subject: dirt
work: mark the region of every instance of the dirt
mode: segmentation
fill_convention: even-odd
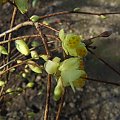
[[[84,89],[79,89],[74,93],[71,88],[68,88],[66,93],[65,100],[63,105],[63,109],[60,116],[60,120],[120,120],[120,87],[118,86],[97,82],[87,80]],[[112,30],[112,35],[107,38],[99,38],[95,39],[93,45],[97,46],[97,49],[94,50],[95,53],[106,61],[111,65],[118,71],[120,71],[120,51],[119,47],[120,43],[120,25],[119,23],[120,15],[110,15],[103,19],[99,16],[84,15],[76,14],[70,14],[72,15],[67,15],[55,17],[54,18],[46,19],[48,21],[54,21],[59,20],[63,21],[61,25],[57,25],[57,29],[64,28],[66,32],[74,32],[83,35],[84,39],[87,39],[91,37],[99,34],[107,30]],[[3,106],[2,106],[1,110],[0,120],[42,120],[44,111],[45,104],[46,80],[46,73],[41,76],[37,75],[33,75],[32,80],[33,78],[38,85],[33,89],[29,89],[25,91],[22,95],[13,95],[12,99],[8,100],[8,102]],[[64,0],[62,1],[58,0],[51,1],[53,0],[47,0],[49,1],[37,4],[35,8],[32,8],[30,12],[28,12],[29,15],[36,14],[40,15],[47,14],[58,11],[71,10],[77,7],[80,7],[81,11],[92,12],[109,12],[120,11],[120,0],[111,0],[107,1],[103,0],[99,1],[95,0],[76,0],[78,1],[72,0]],[[89,53],[85,60],[85,68],[90,78],[93,78],[113,82],[120,83],[120,76],[113,71],[106,65],[99,61],[99,60]],[[10,5],[6,4],[0,8],[1,9],[0,14],[0,33],[10,28],[9,27],[10,17],[12,13],[12,9]],[[55,118],[58,103],[53,100],[52,92],[51,94],[50,111],[50,115],[49,119],[54,120]],[[26,28],[27,29],[22,30],[21,29],[19,33],[15,33],[15,35],[21,35],[25,34],[34,33],[34,30],[30,30]],[[18,18],[16,24],[28,19],[24,16],[18,14]],[[17,85],[12,85],[16,83],[19,86],[21,82],[21,79],[16,82],[10,83],[14,89]],[[52,81],[53,84],[52,87],[55,85],[54,78]],[[7,108],[4,111],[3,108]],[[9,94],[7,97],[9,98]]]

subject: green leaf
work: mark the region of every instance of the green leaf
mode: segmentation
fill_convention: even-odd
[[[0,53],[6,55],[8,55],[8,53],[6,49],[4,48],[6,47],[0,46]]]
[[[41,18],[39,16],[35,15],[34,15],[30,17],[30,20],[34,22],[36,22]]]
[[[36,73],[42,73],[42,69],[41,68],[38,64],[33,61],[28,61],[27,63],[30,69]]]
[[[36,41],[32,41],[31,44],[32,47],[38,47],[40,44],[40,42]]]
[[[31,88],[34,87],[34,82],[29,82],[26,86],[27,88]]]
[[[48,60],[48,56],[43,54],[43,55],[38,56],[40,57],[44,60],[47,61]]]
[[[15,0],[15,3],[17,7],[23,15],[25,13],[28,11],[28,0]]]
[[[17,49],[21,54],[26,55],[26,56],[30,54],[30,51],[27,45],[24,40],[16,40],[15,43]]]
[[[65,34],[63,29],[62,28],[59,32],[59,37],[61,40],[62,42],[65,38]]]

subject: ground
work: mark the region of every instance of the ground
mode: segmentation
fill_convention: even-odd
[[[84,88],[82,89],[78,89],[75,93],[69,88],[67,89],[65,99],[63,106],[63,109],[61,113],[60,120],[120,120],[120,103],[119,105],[120,99],[120,87],[113,85],[90,81],[88,80]],[[76,14],[70,14],[72,15],[67,15],[55,17],[54,18],[46,19],[46,21],[50,21],[61,20],[62,24],[56,26],[58,30],[64,28],[66,32],[72,31],[78,34],[81,34],[86,39],[103,32],[107,30],[112,30],[112,35],[107,38],[98,38],[94,40],[94,45],[98,47],[94,52],[106,61],[111,65],[117,70],[120,71],[120,51],[119,47],[120,43],[120,23],[119,25],[120,14],[116,15],[110,15],[103,19],[99,16],[82,15]],[[43,120],[43,115],[45,103],[45,97],[46,87],[45,82],[46,78],[43,74],[43,76],[37,76],[35,80],[40,86],[33,89],[29,89],[21,95],[17,96],[12,99],[12,104],[6,103],[6,114],[4,110],[1,114],[0,120],[27,120],[26,114],[29,110],[29,113],[33,112],[35,117],[27,119],[32,120]],[[65,0],[62,1],[58,0],[49,0],[49,1],[37,4],[35,8],[32,8],[28,15],[38,14],[39,15],[48,14],[53,12],[67,10],[71,10],[77,7],[79,7],[81,11],[92,12],[109,12],[120,11],[120,0],[108,0],[110,1],[101,0],[97,1],[97,0]],[[90,78],[94,78],[113,82],[120,83],[120,76],[118,75],[104,64],[89,53],[85,60],[85,68]],[[2,7],[0,7],[1,11],[0,12],[0,33],[1,33],[9,28],[10,17],[12,13],[12,9],[8,3]],[[51,92],[50,113],[50,120],[54,120],[57,108],[58,103],[54,102]],[[15,33],[15,35],[21,35],[30,33],[35,31],[26,28],[18,33]],[[26,20],[27,18],[19,14],[16,24],[20,23],[22,21]],[[54,82],[52,86],[56,85],[55,84],[54,79],[52,81]]]

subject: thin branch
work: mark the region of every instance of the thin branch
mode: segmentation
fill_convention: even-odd
[[[33,24],[35,25],[35,27],[38,32],[38,33],[40,36],[44,45],[46,53],[48,56],[49,57],[50,57],[50,53],[48,47],[46,36],[44,35],[41,29],[39,29],[39,27],[38,23]]]
[[[87,77],[89,78],[83,78],[89,80],[89,81],[93,81],[103,83],[109,84],[113,85],[120,86],[120,83],[111,82],[109,81],[96,79],[95,78],[91,78]]]
[[[9,63],[10,58],[11,54],[11,41],[10,40],[12,36],[12,33],[9,33],[8,40],[9,40],[8,45],[8,52],[7,61],[5,62]],[[11,30],[14,24],[17,11],[17,8],[15,6],[14,8],[11,21],[10,26],[10,28]],[[11,74],[7,73],[6,76],[8,78],[6,78],[8,82],[9,76]],[[7,65],[7,70],[9,67],[9,65]]]
[[[0,45],[8,43],[10,40],[12,42],[13,41],[21,39],[26,39],[24,38],[28,39],[31,38],[40,37],[40,35],[38,34],[34,35],[27,35],[14,38],[13,38],[9,40],[2,41],[1,40]],[[46,35],[47,37],[56,39],[58,41],[60,40],[56,37],[58,36],[50,35]]]
[[[54,28],[48,25],[42,24],[44,23],[39,23],[39,25],[43,26],[49,29],[58,33],[60,31],[58,30],[57,30]]]
[[[92,50],[88,49],[88,51],[98,59],[108,67],[112,70],[117,74],[120,76],[120,72],[119,72],[113,67],[105,61],[100,57],[93,52]]]
[[[72,14],[70,13],[74,14],[76,13],[79,14],[92,15],[99,15],[97,16],[103,15],[107,15],[120,14],[120,12],[114,12],[102,13],[98,13],[86,12],[82,12],[68,11],[65,11],[61,12],[57,12],[55,13],[42,16],[40,16],[40,21],[42,19],[49,18],[55,16],[67,14]],[[32,25],[35,24],[31,21],[26,21],[26,22],[18,24],[18,25],[14,27],[14,28],[2,33],[1,35],[0,33],[0,38],[7,34],[17,30],[24,26]]]
[[[17,8],[15,6],[14,8],[11,21],[10,28],[11,30],[14,24],[17,11]],[[9,32],[8,41],[9,39],[8,46],[8,53],[10,53],[10,43],[11,41],[10,40],[12,36],[11,32],[10,34]],[[8,56],[9,58],[9,55]]]
[[[62,96],[59,104],[57,113],[56,114],[56,120],[60,120],[60,114],[62,110],[64,100],[65,96],[65,89],[64,92]]]
[[[109,12],[105,13],[103,12],[99,13],[101,12],[96,13],[92,12],[87,12],[77,11],[79,12],[75,11],[61,11],[63,12],[58,12],[46,15],[42,16],[40,16],[41,21],[43,19],[52,17],[61,15],[70,14],[76,14],[74,13],[78,14],[91,15],[99,15],[97,16],[103,15],[107,15],[120,14],[120,12]]]
[[[111,30],[105,31],[97,35],[92,37],[82,41],[85,43],[86,47],[88,47],[94,42],[91,40],[101,37],[109,37],[112,33],[112,31]]]
[[[49,73],[48,75],[47,88],[47,93],[46,102],[44,116],[44,120],[48,120],[49,110],[50,97],[51,89],[51,75]]]
[[[11,29],[8,30],[0,34],[0,38],[4,36],[9,33],[16,31],[22,27],[27,26],[33,26],[33,22],[29,21],[27,21],[22,23],[21,23],[17,25]]]
[[[2,75],[14,68],[15,68],[26,63],[27,61],[33,59],[31,58],[29,59],[27,59],[23,61],[22,62],[15,65],[3,71],[0,71],[0,78],[1,76]]]

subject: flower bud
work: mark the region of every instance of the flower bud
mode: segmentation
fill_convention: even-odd
[[[13,89],[12,88],[8,88],[6,91],[6,93],[13,94],[12,91],[13,93]]]
[[[54,90],[54,100],[57,101],[59,100],[62,95],[64,91],[64,89],[61,78],[59,78],[56,86]]]
[[[30,82],[25,86],[28,88],[33,88],[34,86],[34,82]]]
[[[0,87],[1,87],[5,85],[5,81],[0,80]]]
[[[29,73],[29,70],[26,68],[24,69],[25,73]]]
[[[35,51],[31,51],[31,57],[34,59],[39,59],[39,56],[37,52]]]
[[[48,74],[55,74],[57,72],[59,65],[60,58],[59,60],[57,56],[56,58],[53,59],[53,61],[49,60],[45,63],[45,69]]]
[[[27,77],[27,74],[26,73],[22,73],[22,77],[25,78]]]
[[[18,65],[19,64],[22,63],[22,60],[17,60]]]
[[[30,20],[34,22],[36,22],[41,18],[39,16],[35,15],[34,15],[30,17]]]

